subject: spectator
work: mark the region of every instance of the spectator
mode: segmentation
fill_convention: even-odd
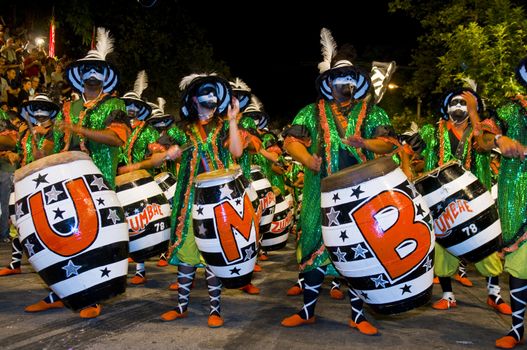
[[[0,58],[0,102],[2,103],[6,103],[7,105],[7,89],[9,85],[8,85],[7,81],[4,77],[4,76],[6,72],[5,58],[1,57]]]
[[[32,87],[31,79],[26,77],[22,81],[22,86],[18,94],[18,100],[17,107],[24,102],[29,101],[30,93],[31,85]]]
[[[37,48],[33,48],[30,53],[29,56],[24,59],[24,76],[29,78],[36,77],[34,76],[39,77],[40,70],[41,66],[41,62],[38,58],[38,50]]]
[[[13,68],[8,68],[6,74],[6,80],[8,84],[7,93],[7,101],[9,109],[11,109],[18,106],[18,96],[21,86],[20,81],[17,77],[17,71]]]
[[[37,94],[42,92],[42,87],[41,89],[40,81],[39,77],[32,77],[31,80],[31,86],[29,90],[29,99],[31,100]]]
[[[63,65],[60,61],[55,65],[55,69],[54,72],[51,73],[51,85],[54,86],[59,82],[62,81],[64,81],[63,72]]]

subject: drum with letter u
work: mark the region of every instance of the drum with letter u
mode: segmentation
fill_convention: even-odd
[[[123,207],[125,216],[127,220],[130,238],[130,244],[129,253],[131,258],[135,261],[140,262],[154,256],[157,256],[167,251],[170,238],[170,217],[171,213],[170,206],[163,192],[152,176],[145,170],[139,170],[124,174],[116,177],[116,189],[117,195]]]
[[[15,212],[21,242],[31,264],[45,282],[62,300],[70,309],[77,310],[102,301],[125,291],[128,268],[128,230],[122,207],[115,193],[105,181],[100,171],[87,154],[80,152],[66,152],[42,158],[15,171],[15,191],[16,195]]]
[[[282,195],[278,187],[274,187],[275,198],[276,200],[275,210],[270,228],[268,231],[263,233],[262,235],[261,248],[268,251],[278,250],[286,246],[293,218],[293,197],[287,189],[285,195]]]
[[[347,279],[350,285],[364,301],[375,311],[384,314],[400,313],[428,303],[432,297],[433,276],[434,238],[432,231],[432,221],[427,204],[394,161],[388,157],[383,157],[344,169],[323,179],[321,185],[322,234],[325,245],[337,270]]]
[[[154,178],[156,182],[159,186],[163,192],[170,205],[172,205],[175,192],[177,185],[177,180],[176,176],[169,172],[164,172],[157,174]]]
[[[194,236],[197,246],[209,268],[222,282],[226,288],[239,288],[250,283],[257,256],[256,227],[254,210],[251,202],[241,182],[236,179],[236,171],[222,169],[198,175],[195,182],[194,202],[192,212]]]
[[[415,185],[418,191],[422,194],[430,209],[434,222],[434,229],[437,242],[453,255],[471,262],[477,262],[498,250],[501,244],[501,227],[497,208],[491,194],[474,174],[462,167],[458,161],[452,161],[423,175],[415,180]]]
[[[258,196],[260,203],[261,216],[259,222],[259,228],[260,238],[270,231],[275,211],[276,199],[271,183],[264,174],[259,166],[253,165],[251,167],[251,184]]]

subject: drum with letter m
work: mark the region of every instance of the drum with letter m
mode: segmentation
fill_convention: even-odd
[[[451,161],[442,166],[435,169],[415,180],[415,185],[418,191],[422,194],[430,209],[434,222],[434,229],[437,242],[453,255],[471,262],[477,262],[498,250],[501,245],[501,227],[497,208],[491,194],[474,174],[462,167],[458,161]]]
[[[257,256],[257,244],[256,240],[257,232],[254,209],[244,186],[237,178],[236,171],[222,169],[198,175],[195,182],[194,202],[192,212],[194,236],[197,246],[209,268],[222,282],[226,288],[239,288],[250,283]]]
[[[15,171],[15,185],[16,201],[15,206],[16,220],[21,242],[31,264],[45,282],[62,300],[70,309],[77,310],[102,301],[125,291],[128,268],[128,230],[122,207],[115,193],[105,181],[100,171],[87,154],[80,152],[66,152],[42,158]]]
[[[399,313],[426,304],[432,297],[434,237],[432,230],[432,222],[427,205],[403,172],[391,158],[383,157],[365,163],[344,169],[323,179],[321,185],[322,234],[325,245],[337,270],[347,279],[350,285],[364,301],[376,312],[387,314]]]

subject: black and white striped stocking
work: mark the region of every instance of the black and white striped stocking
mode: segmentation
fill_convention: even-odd
[[[196,271],[196,267],[187,264],[183,264],[178,265],[178,304],[176,310],[181,314],[187,310],[188,306],[191,287],[195,276]]]
[[[486,277],[488,296],[498,305],[504,303],[504,301],[501,296],[500,293],[501,289],[499,285],[499,279],[498,275],[493,277]]]
[[[135,275],[144,278],[146,275],[145,266],[144,261],[142,262],[137,262],[136,265],[136,271]]]
[[[351,319],[357,324],[361,322],[366,320],[364,313],[363,307],[364,303],[362,299],[361,300],[356,292],[356,291],[351,288],[348,289],[348,294],[350,299],[351,311]]]
[[[513,337],[517,340],[522,339],[524,334],[524,316],[526,308],[527,300],[527,279],[521,279],[510,276],[509,282],[510,284],[510,290],[512,314],[512,327],[508,334],[508,335]]]
[[[212,273],[207,265],[206,272],[206,276],[210,305],[210,315],[214,315],[221,316],[221,307],[220,302],[222,285],[220,280]]]
[[[11,262],[8,267],[10,268],[8,269],[13,269],[20,268],[21,264],[22,255],[23,255],[21,242],[20,241],[19,237],[16,237],[12,239],[12,247]]]
[[[326,270],[326,266],[322,266],[308,272],[303,273],[304,277],[303,299],[304,303],[302,310],[297,314],[302,318],[306,320],[314,316],[315,308],[321,288],[325,276]]]

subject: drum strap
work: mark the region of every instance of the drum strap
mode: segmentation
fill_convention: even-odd
[[[455,152],[454,157],[457,159],[462,160],[463,154],[465,148],[465,144],[472,130],[472,126],[468,126],[465,130],[459,142]]]

